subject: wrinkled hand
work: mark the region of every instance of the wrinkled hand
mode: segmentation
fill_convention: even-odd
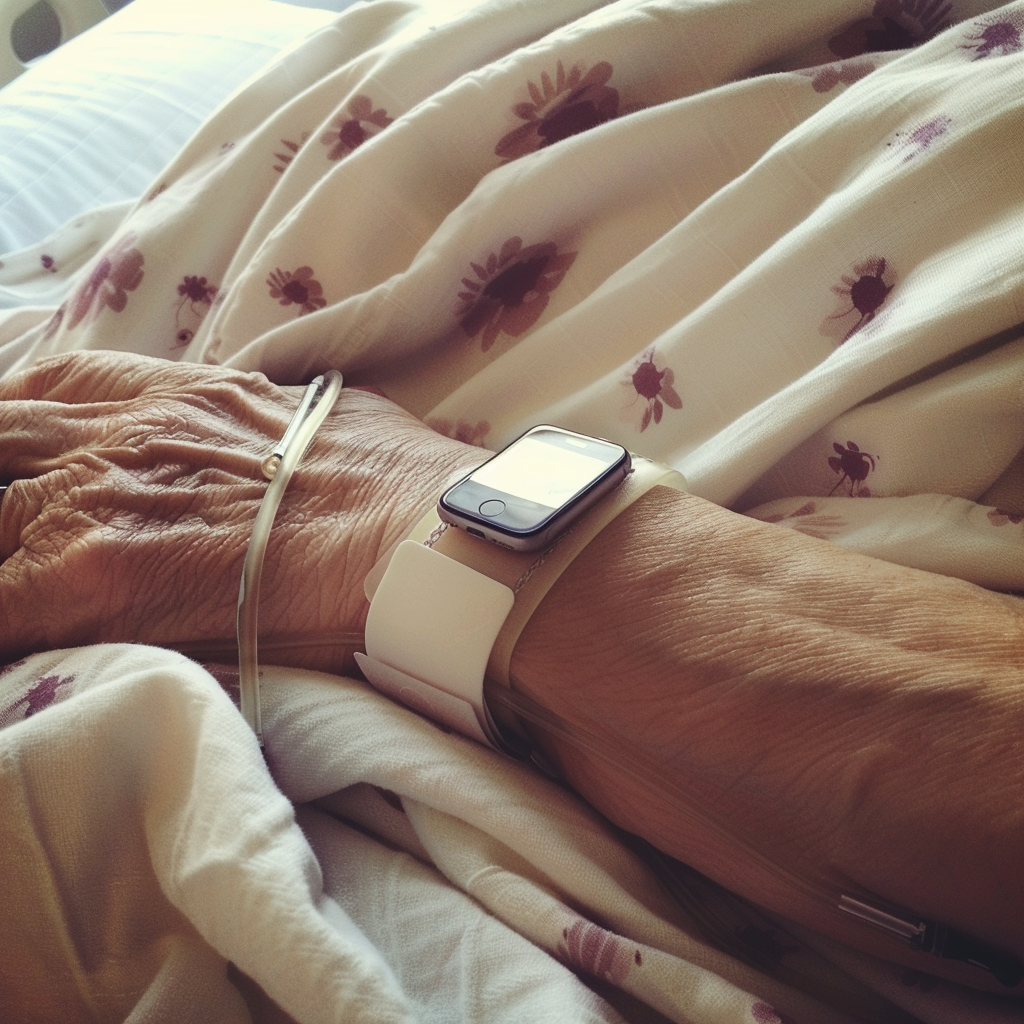
[[[540,736],[573,785],[610,818],[758,902],[857,945],[865,938],[834,909],[785,879],[805,879],[835,891],[853,883],[1024,956],[1019,927],[1024,901],[1015,886],[1024,845],[1020,740],[1024,725],[1020,653],[1024,626],[1019,601],[959,582],[875,561],[673,492],[649,494],[598,536],[556,584],[529,624],[513,657],[514,688],[572,725],[603,734],[611,762]],[[34,650],[110,640],[174,644],[232,640],[241,564],[265,485],[260,469],[299,404],[302,388],[277,388],[260,375],[104,353],[80,353],[51,360],[0,384],[0,483],[13,482],[0,508],[0,663]],[[289,484],[266,555],[260,615],[261,652],[273,636],[308,635],[311,648],[274,652],[273,661],[336,670],[348,667],[318,637],[362,628],[366,607],[361,582],[378,557],[430,506],[445,479],[481,461],[481,451],[438,436],[378,395],[346,389]],[[912,967],[920,955],[900,945],[881,952]],[[955,977],[956,965],[928,966]],[[646,778],[629,766],[652,765]]]
[[[240,573],[253,522],[267,486],[259,466],[282,435],[305,389],[276,387],[261,375],[198,365],[177,364],[120,353],[93,352],[57,357],[0,383],[0,483],[11,484],[0,508],[0,663],[43,649],[117,640],[173,645],[231,645]],[[260,637],[307,636],[313,646],[274,653],[273,661],[339,670],[338,651],[316,639],[362,628],[366,611],[361,582],[378,557],[430,504],[448,475],[481,461],[480,451],[438,436],[381,396],[346,388],[295,472],[277,517],[264,566],[260,608]]]

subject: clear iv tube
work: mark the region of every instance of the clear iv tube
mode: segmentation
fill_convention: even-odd
[[[264,556],[276,514],[291,476],[324,419],[333,407],[342,387],[342,378],[339,372],[332,370],[312,382],[308,387],[280,442],[262,465],[263,474],[270,482],[257,514],[242,571],[237,612],[237,632],[241,713],[254,731],[262,747],[263,743],[257,645],[259,592]]]

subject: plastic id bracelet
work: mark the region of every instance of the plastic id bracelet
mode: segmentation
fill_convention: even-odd
[[[509,736],[493,719],[484,700],[484,677],[508,687],[512,651],[533,612],[567,566],[608,523],[654,486],[686,487],[681,473],[634,455],[632,472],[620,485],[543,551],[524,553],[510,551],[449,526],[432,509],[368,576],[364,586],[370,605],[365,632],[366,652],[354,655],[366,679],[379,691],[441,724],[506,753],[521,753],[522,741]]]

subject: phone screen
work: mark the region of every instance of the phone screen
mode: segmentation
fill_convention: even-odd
[[[527,550],[568,527],[575,517],[625,477],[631,467],[628,452],[618,444],[550,426],[540,426],[531,430],[447,491],[441,498],[437,510],[444,519],[492,542]]]
[[[553,444],[536,436],[528,435],[502,452],[502,458],[489,461],[472,474],[474,482],[501,492],[509,493],[553,510],[560,507],[610,468],[608,459],[597,458],[579,451]]]

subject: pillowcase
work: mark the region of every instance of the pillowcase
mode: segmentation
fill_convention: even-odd
[[[205,119],[231,92],[286,48],[333,19],[333,11],[260,0],[136,0],[43,58],[0,90],[0,254],[38,242],[75,215],[99,205],[139,197]],[[323,0],[340,10],[352,0]]]

